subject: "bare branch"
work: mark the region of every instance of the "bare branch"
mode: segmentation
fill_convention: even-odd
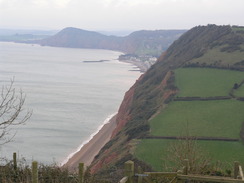
[[[208,170],[210,162],[211,162],[211,158],[209,158],[208,153],[203,150],[197,143],[197,139],[190,135],[190,133],[188,124],[188,120],[187,122],[185,132],[186,135],[182,135],[186,138],[184,139],[180,139],[170,145],[167,150],[167,154],[164,160],[165,161],[165,168],[168,169],[176,171],[180,169],[184,166],[184,160],[188,158],[189,164],[189,172],[194,173],[203,173]],[[170,165],[166,164],[167,161]]]
[[[32,111],[28,110],[24,113],[24,105],[26,96],[23,93],[21,89],[18,93],[16,93],[16,89],[14,87],[14,80],[13,78],[8,86],[2,86],[2,88],[0,96],[0,140],[6,143],[12,140],[12,138],[16,135],[13,135],[9,137],[10,126],[24,124],[31,117],[32,113]]]

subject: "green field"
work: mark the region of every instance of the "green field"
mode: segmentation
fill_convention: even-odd
[[[150,135],[159,136],[184,136],[188,134],[191,136],[216,137],[234,138],[239,139],[242,125],[244,121],[244,112],[243,114],[244,105],[244,101],[239,101],[234,98],[233,99],[223,100],[199,101],[174,101],[172,102],[152,119],[150,121],[150,126],[151,128]],[[175,81],[176,85],[179,89],[178,97],[192,97],[196,96],[201,97],[228,96],[234,85],[236,83],[240,84],[244,77],[244,72],[227,70],[204,68],[181,68],[176,70],[175,71]],[[136,157],[150,164],[154,169],[158,171],[162,170],[165,158],[167,157],[167,150],[169,146],[178,140],[147,139],[143,139],[137,146],[135,153]],[[241,161],[244,165],[244,145],[240,142],[206,141],[197,141],[198,145],[212,158],[214,162],[218,161],[231,163],[236,160]],[[234,91],[234,95],[241,97],[244,97],[244,85]]]
[[[170,155],[168,151],[170,146],[178,141],[174,140],[170,140],[152,139],[144,139],[139,143],[135,152],[135,154],[137,158],[146,162],[156,171],[160,171],[164,170],[164,164],[170,164],[167,160]],[[207,154],[207,156],[210,160],[213,159],[213,163],[220,161],[224,164],[228,164],[232,165],[234,161],[238,161],[244,164],[244,156],[243,154],[244,150],[244,146],[242,143],[238,142],[229,142],[209,141],[198,141],[197,143],[202,150]]]
[[[244,84],[236,90],[234,91],[234,95],[238,97],[244,97]]]
[[[239,101],[235,100],[221,100],[217,101],[179,101],[170,103],[167,108],[150,121],[151,129],[151,134],[157,136],[179,136],[186,135],[186,133],[189,129],[190,135],[197,136],[220,137],[239,138],[239,135],[242,122],[244,122],[244,102]]]
[[[240,83],[244,78],[244,72],[233,71],[229,70],[214,69],[204,68],[183,68],[175,70],[175,77],[176,85],[179,89],[180,91],[178,94],[179,97],[190,97],[197,96],[201,97],[222,96],[228,96],[230,91],[233,87],[235,83]]]
[[[230,53],[228,52],[221,52],[220,49],[229,45],[225,45],[220,48],[216,48],[210,49],[202,56],[198,58],[192,60],[188,63],[197,63],[201,64],[205,63],[206,64],[211,65],[215,63],[219,65],[226,66],[230,65],[234,65],[234,64],[239,62],[243,60],[244,56],[244,52],[239,50]],[[242,45],[239,45],[242,49],[243,45],[244,44],[240,44]]]
[[[233,26],[232,29],[234,31],[244,31],[244,27],[243,26],[239,27],[241,26],[237,27]]]
[[[166,155],[167,149],[167,147],[174,141],[172,140],[167,140],[149,139],[143,139],[137,146],[137,148],[135,152],[136,157],[143,161],[147,162],[148,164],[152,166],[152,168],[156,171],[161,171],[163,168],[163,160]]]

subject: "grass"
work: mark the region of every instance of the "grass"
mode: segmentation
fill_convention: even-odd
[[[177,141],[173,140],[151,139],[143,139],[138,145],[135,154],[137,158],[148,163],[156,171],[163,171],[165,163],[169,163],[167,160],[170,155],[168,152],[169,147],[174,143]],[[212,161],[212,163],[217,163],[215,162],[219,161],[226,165],[232,165],[234,161],[239,161],[243,166],[244,162],[244,158],[243,153],[244,149],[244,145],[239,142],[230,142],[210,141],[198,141],[197,143],[201,149],[205,150],[204,151]]]
[[[207,150],[211,158],[212,158],[216,161],[220,161],[224,163],[231,163],[235,161],[240,161],[243,165],[244,163],[244,158],[243,154],[244,150],[244,145],[240,142],[229,142],[217,141],[213,142],[209,141],[199,141],[198,143],[202,148]]]
[[[235,100],[220,100],[218,101],[183,101],[173,102],[169,104],[167,108],[150,121],[151,130],[151,134],[157,136],[177,136],[186,135],[187,127],[191,135],[198,136],[218,137],[239,138],[240,128],[241,130],[241,125],[244,120],[244,115],[243,111],[244,107],[244,102],[239,101]]]
[[[137,146],[135,153],[135,156],[139,159],[143,161],[148,163],[151,167],[152,165],[153,170],[158,171],[162,171],[163,169],[163,160],[166,155],[167,149],[167,147],[174,141],[172,140],[167,140],[149,139],[143,139]]]
[[[223,47],[219,47],[221,48],[216,48],[210,49],[201,57],[192,60],[188,63],[197,63],[201,64],[205,63],[209,65],[214,65],[212,64],[217,63],[223,66],[233,65],[234,64],[239,62],[243,60],[244,56],[244,52],[239,50],[230,53],[228,52],[222,52],[219,50]],[[243,47],[243,44],[241,44],[240,47]]]
[[[244,115],[243,111],[244,107],[244,102],[233,99],[228,100],[200,101],[176,101],[172,102],[156,116],[150,121],[151,135],[160,136],[178,136],[187,135],[187,132],[193,136],[220,137],[233,138],[240,138],[240,132],[242,124],[244,121]],[[175,70],[175,79],[176,85],[179,89],[178,97],[191,97],[195,96],[202,97],[228,96],[235,83],[240,83],[244,78],[244,72],[206,68],[182,68]],[[176,140],[150,139],[143,139],[136,147],[135,156],[151,165],[154,170],[158,171],[162,171],[164,162],[168,157],[167,148]],[[244,150],[244,145],[240,142],[205,141],[198,141],[199,146],[213,159],[213,162],[220,161],[229,164],[236,160],[241,161],[244,165],[244,158],[243,154]],[[244,96],[244,87],[243,85],[235,91],[234,94],[241,97]]]
[[[201,101],[178,101],[172,102],[160,113],[150,121],[151,135],[160,136],[180,136],[185,135],[188,130],[190,135],[197,136],[218,137],[239,138],[241,126],[244,121],[244,115],[243,111],[244,107],[244,102],[238,101],[233,99],[231,100]],[[183,97],[187,97],[198,96],[203,97],[224,96],[228,96],[230,91],[235,83],[240,83],[244,77],[244,72],[205,68],[181,68],[176,70],[175,69],[176,85],[180,91],[178,96]],[[148,139],[143,139],[137,146],[135,153],[136,157],[148,163],[157,171],[161,171],[163,167],[164,161],[167,156],[167,148],[176,140]],[[238,160],[244,163],[244,155],[243,157],[244,146],[239,142],[200,141],[197,142],[212,157],[214,161],[231,162]],[[244,86],[235,91],[235,95],[243,96],[244,92]]]
[[[244,72],[233,71],[229,70],[214,69],[206,68],[181,68],[176,70],[175,69],[176,85],[180,91],[178,95],[180,97],[188,97],[197,96],[201,97],[222,96],[228,96],[230,91],[233,87],[235,83],[240,83],[244,78]]]
[[[242,26],[235,26],[231,28],[233,29],[231,30],[236,31],[244,31],[244,27]]]
[[[234,95],[238,97],[244,97],[244,84],[236,90],[234,91]]]

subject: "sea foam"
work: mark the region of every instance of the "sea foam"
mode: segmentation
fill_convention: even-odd
[[[106,124],[110,123],[110,121],[117,113],[118,112],[114,113],[108,116],[99,127],[98,127],[96,131],[90,135],[88,139],[83,142],[76,150],[68,155],[66,159],[61,162],[61,166],[65,165],[74,155],[80,151],[82,147],[91,141],[95,135],[99,133],[99,132],[103,127]]]

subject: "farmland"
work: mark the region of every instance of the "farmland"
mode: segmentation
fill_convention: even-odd
[[[182,97],[190,97],[197,96],[201,97],[224,96],[228,96],[230,91],[233,87],[235,83],[240,83],[244,78],[244,72],[233,71],[229,70],[214,69],[204,68],[183,68],[175,70],[176,84],[180,91],[177,96]]]
[[[231,53],[231,54],[228,52],[221,51],[221,49],[225,49],[224,48],[229,45],[224,45],[224,46],[211,49],[208,50],[202,57],[193,59],[190,63],[194,63],[211,65],[213,66],[216,64],[223,66],[227,66],[236,64],[242,61],[244,56],[244,52],[241,50],[236,50]],[[243,49],[243,45],[244,44],[240,45],[240,48]]]
[[[160,112],[157,116],[150,120],[150,136],[165,137],[165,136],[176,137],[184,136],[188,135],[198,137],[236,139],[236,142],[218,141],[208,141],[200,140],[196,142],[209,156],[215,162],[219,160],[228,164],[236,160],[240,161],[244,164],[244,159],[243,155],[244,149],[244,145],[237,139],[240,139],[240,133],[244,119],[244,115],[243,111],[244,107],[244,102],[232,97],[225,100],[211,100],[203,101],[199,100],[189,101],[173,101],[169,103],[167,107]],[[204,68],[181,68],[176,70],[175,71],[175,83],[179,90],[178,94],[174,97],[207,97],[226,96],[228,97],[235,83],[240,84],[244,78],[244,72],[227,70]],[[138,158],[147,162],[156,170],[162,170],[164,160],[167,156],[167,150],[170,146],[170,144],[174,143],[178,140],[154,139],[142,139],[135,150],[135,154]],[[239,88],[234,90],[235,96],[242,97],[244,96],[244,88],[242,84]]]
[[[182,136],[186,135],[186,131],[189,131],[190,135],[197,136],[220,137],[239,138],[239,134],[242,123],[244,119],[244,115],[243,111],[244,107],[244,102],[239,101],[235,100],[220,100],[218,101],[179,101],[170,103],[168,107],[161,113],[151,120],[151,134],[157,136]]]
[[[240,97],[244,97],[244,86],[242,83],[242,86],[237,89],[234,93],[235,96]]]
[[[139,159],[143,160],[152,166],[152,168],[156,170],[157,171],[161,171],[165,169],[164,164],[170,165],[168,158],[171,155],[167,152],[169,152],[170,146],[171,146],[178,143],[177,141],[173,140],[151,139],[143,139],[139,144],[135,153],[135,154]],[[208,158],[214,160],[213,164],[219,161],[223,162],[226,166],[232,166],[233,162],[238,160],[244,164],[244,158],[243,154],[244,150],[244,145],[240,142],[230,142],[208,141],[198,141],[197,144],[201,149],[204,153],[206,153]]]

